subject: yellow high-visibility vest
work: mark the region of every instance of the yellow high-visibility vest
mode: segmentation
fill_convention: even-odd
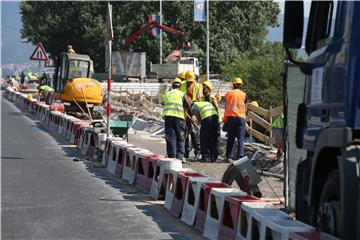
[[[167,116],[179,117],[178,118],[184,119],[184,115],[183,100],[184,93],[177,89],[170,90],[172,91],[167,92],[163,95],[164,105],[162,116],[164,117]]]

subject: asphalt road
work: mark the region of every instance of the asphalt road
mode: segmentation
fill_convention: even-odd
[[[1,232],[1,239],[194,239],[201,238],[200,233],[182,223],[179,219],[172,216],[157,202],[150,202],[149,197],[139,192],[125,183],[108,175],[103,168],[97,168],[87,162],[74,162],[73,159],[76,154],[75,147],[67,144],[64,140],[56,134],[52,134],[37,121],[23,113],[6,99],[2,98],[1,103]]]

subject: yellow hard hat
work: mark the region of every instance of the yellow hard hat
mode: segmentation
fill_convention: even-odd
[[[182,82],[180,78],[176,77],[172,82],[172,84],[177,84],[175,83],[181,84]]]
[[[252,101],[251,104],[257,107],[259,107],[259,105],[257,101]]]
[[[185,72],[181,72],[178,74],[178,78],[183,79],[181,80],[185,80],[186,74]]]
[[[28,94],[27,97],[29,100],[33,100],[31,99],[33,98],[31,94]]]
[[[211,82],[207,81],[205,81],[204,80],[203,85],[208,87],[210,91],[211,93],[213,88],[213,87]]]
[[[194,71],[190,70],[188,70],[185,75],[185,79],[188,81],[194,81],[195,79],[195,75]]]
[[[243,80],[237,77],[238,78],[234,78],[232,81],[233,84],[239,84],[243,85]]]

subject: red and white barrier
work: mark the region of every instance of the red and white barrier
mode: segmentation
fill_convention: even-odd
[[[135,146],[126,142],[120,146],[119,150],[119,154],[116,162],[115,175],[115,176],[122,177],[123,169],[125,162],[127,150],[130,148],[135,148]]]
[[[225,197],[228,196],[246,196],[247,194],[238,189],[232,188],[213,188],[210,193],[210,197],[209,199],[206,217],[204,231],[203,236],[207,237],[209,239],[213,240],[217,240],[219,231],[221,215],[222,211],[223,212]]]
[[[204,183],[220,183],[220,181],[216,179],[207,177],[203,177],[205,178],[193,178],[189,179],[185,196],[185,199],[182,212],[181,220],[187,224],[191,226],[194,225],[197,209],[199,205],[200,193],[201,185]]]
[[[129,148],[127,151],[125,161],[125,163],[123,167],[122,179],[127,180],[130,184],[134,184],[135,183],[137,167],[137,160],[139,157],[140,156],[147,153],[151,153],[151,152],[145,149],[139,148]]]
[[[292,232],[291,234],[290,232],[289,239],[292,240],[339,240],[339,239],[326,233],[322,232]]]
[[[221,215],[222,216],[221,218],[219,230],[219,235],[218,239],[235,239],[236,235],[236,231],[238,223],[241,204],[244,202],[265,202],[265,200],[262,200],[256,197],[250,196],[226,196],[225,199],[223,211]]]
[[[226,184],[222,183],[203,183],[201,186],[199,200],[199,204],[197,209],[195,223],[195,227],[201,232],[205,231],[204,230],[205,223],[208,206],[208,201],[209,203],[211,189],[215,188],[219,189],[220,188],[230,188],[230,186]]]
[[[177,217],[181,217],[185,199],[185,195],[187,191],[188,181],[191,179],[202,179],[207,176],[205,176],[197,172],[186,172],[180,171],[178,175],[177,176],[176,184],[174,190],[174,195],[172,205],[170,211],[171,214]]]
[[[108,158],[107,167],[107,171],[112,174],[115,174],[116,167],[117,161],[118,157],[119,159],[120,149],[121,145],[126,143],[125,141],[121,140],[119,141],[111,141],[111,143],[109,153],[110,153]]]
[[[81,127],[84,126],[88,126],[88,123],[85,122],[80,120],[81,121],[76,121],[73,125],[71,132],[70,141],[70,143],[75,144],[77,144],[77,140],[79,139],[80,131]],[[59,121],[60,123],[60,119],[61,119],[60,117]],[[60,124],[59,125],[60,127]]]
[[[168,179],[168,174],[169,176],[170,169],[183,169],[182,167],[182,163],[180,160],[169,158],[157,158],[155,162],[155,164],[154,171],[155,171],[151,187],[150,195],[154,200],[163,199],[166,195],[166,191]]]
[[[239,215],[238,224],[236,234],[236,239],[253,239],[252,233],[252,229],[253,217],[256,211],[260,209],[275,209],[277,210],[272,203],[264,202],[245,202],[241,204]]]
[[[196,171],[192,169],[188,168],[175,169],[173,168],[171,169],[170,169],[168,174],[167,181],[166,189],[165,198],[164,208],[170,211],[172,206],[176,187],[178,178],[177,177],[181,172],[186,173],[184,172],[191,173],[196,173]]]
[[[161,157],[165,157],[163,156],[152,153],[148,153],[138,157],[137,162],[137,171],[136,175],[135,186],[142,191],[146,193],[150,193],[151,189],[151,186],[154,173],[154,169],[153,162],[151,159]]]

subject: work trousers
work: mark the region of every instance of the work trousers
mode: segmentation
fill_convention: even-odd
[[[197,129],[193,129],[195,128],[192,126],[191,120],[187,119],[186,121],[186,125],[185,144],[185,158],[188,158],[191,150],[191,146],[194,150],[194,154],[197,155],[198,155],[200,149],[199,144],[199,138],[197,133],[196,132]],[[191,145],[190,142],[190,136],[191,138]]]
[[[238,142],[238,145],[237,154],[236,158],[240,158],[244,156],[244,148],[245,128],[245,120],[242,118],[233,116],[229,116],[231,117],[228,117],[228,136],[226,150],[226,155],[229,159],[231,157],[232,149],[236,138]]]
[[[165,135],[167,151],[167,155],[170,159],[175,157],[179,159],[183,158],[184,157],[185,143],[184,135],[185,125],[185,121],[182,119],[177,117],[169,116],[165,116]]]
[[[203,159],[209,159],[212,161],[216,161],[217,158],[219,153],[218,152],[219,122],[218,117],[217,115],[213,115],[206,118],[201,121],[200,138],[200,148],[201,154]]]

